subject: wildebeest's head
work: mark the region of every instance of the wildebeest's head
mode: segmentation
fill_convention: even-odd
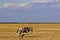
[[[32,32],[33,32],[33,28],[32,27],[28,27],[28,30]]]

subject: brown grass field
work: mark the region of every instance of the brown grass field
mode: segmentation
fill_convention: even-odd
[[[0,24],[0,40],[60,40],[60,24]],[[23,39],[19,39],[21,38],[19,37],[17,32],[16,34],[17,28],[18,28],[22,27],[21,28],[25,26],[28,26],[33,27],[34,31],[32,32],[34,33],[28,34],[27,33]]]

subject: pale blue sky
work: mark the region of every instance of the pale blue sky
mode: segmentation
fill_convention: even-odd
[[[60,1],[58,0],[0,0],[0,22],[60,22]]]

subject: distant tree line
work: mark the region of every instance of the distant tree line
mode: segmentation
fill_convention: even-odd
[[[60,23],[56,22],[0,22],[0,24],[60,24]]]

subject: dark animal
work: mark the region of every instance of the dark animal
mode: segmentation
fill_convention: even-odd
[[[33,28],[32,27],[23,27],[22,29],[21,28],[18,28],[17,32],[19,31],[19,34],[21,35],[21,37],[24,37],[25,34],[22,34],[23,33],[33,32]],[[22,35],[21,34],[22,34]]]

